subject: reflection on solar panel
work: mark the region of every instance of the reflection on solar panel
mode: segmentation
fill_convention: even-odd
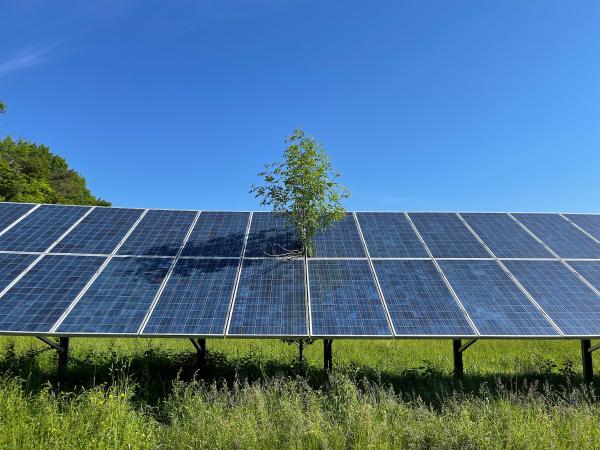
[[[600,261],[570,261],[569,264],[572,267],[590,283],[596,289],[600,290]]]
[[[197,212],[189,211],[155,210],[150,210],[139,223],[120,248],[117,254],[124,255],[152,255],[173,256],[177,254],[190,227]]]
[[[562,258],[600,258],[600,245],[595,242],[562,217],[557,214],[518,213],[513,215],[549,247]]]
[[[511,272],[527,290],[561,329],[565,335],[577,336],[581,335],[594,336],[600,336],[600,298],[573,273],[559,261],[507,261],[506,264]]]
[[[28,211],[34,207],[34,205],[28,204],[4,203],[0,203],[0,232],[11,224]]]
[[[432,262],[427,260],[375,260],[373,262],[397,335],[429,335],[472,336],[476,334],[469,324],[458,304],[448,289]]]
[[[341,220],[331,225],[327,230],[316,233],[313,240],[313,256],[318,257],[366,257],[364,249],[353,215],[350,213],[346,213],[345,217]]]
[[[42,205],[37,209],[0,237],[0,250],[11,251],[20,251],[43,252],[54,242],[90,208],[88,207],[74,206]]]
[[[172,258],[153,258],[117,257],[112,259],[70,312],[56,331],[63,333],[103,334],[135,334],[142,322],[172,262]]]
[[[135,209],[113,208],[96,208],[87,216],[66,236],[54,247],[53,252],[61,253],[110,254],[130,229],[142,213],[143,210]]]
[[[428,257],[428,253],[414,231],[405,215],[401,213],[357,212],[357,217],[371,257],[375,258],[380,257]]]
[[[409,213],[410,217],[434,257],[441,258],[489,258],[491,257],[485,249],[462,222],[455,213]]]
[[[241,256],[245,234],[249,217],[249,213],[241,212],[202,212],[187,242],[182,254],[184,256],[239,257]]]
[[[4,289],[24,270],[38,257],[36,255],[14,254],[0,254],[0,292]]]
[[[281,216],[266,212],[257,212],[253,214],[245,252],[245,257],[262,257],[287,254],[291,252],[299,250],[300,247],[296,232],[286,219]]]
[[[388,325],[383,307],[376,288],[368,262],[364,260],[309,260],[309,277],[313,334],[317,336],[390,336],[392,333]]]
[[[439,261],[443,271],[481,335],[496,336],[550,336],[559,334],[552,325],[517,286],[496,261],[483,260],[475,261],[453,261]]]
[[[521,227],[508,215],[503,213],[462,213],[461,215],[496,256],[500,258],[551,258],[554,256],[549,252],[538,242]]]
[[[38,263],[5,294],[0,300],[0,330],[4,331],[48,333],[54,324],[101,265],[105,258],[90,256],[73,256],[47,255]]]
[[[239,260],[227,259],[179,259],[142,333],[146,335],[193,335],[197,336],[216,335],[223,335],[225,323],[235,281]]]
[[[244,261],[229,329],[229,335],[276,335],[303,336],[308,334],[307,325],[306,296],[304,264],[302,260],[266,259]]]
[[[594,214],[567,214],[566,217],[573,222],[583,229],[595,238],[600,240],[600,215]]]

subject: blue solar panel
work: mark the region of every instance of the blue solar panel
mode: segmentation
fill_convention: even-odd
[[[496,336],[546,336],[559,335],[555,329],[539,310],[517,286],[507,273],[503,270],[497,262],[488,260],[470,261],[453,260],[439,262],[443,271],[481,335]]]
[[[600,215],[596,214],[567,214],[566,216],[573,222],[583,229],[595,238],[600,240]]]
[[[48,332],[104,261],[104,257],[47,255],[39,262],[0,299],[0,331],[5,331],[29,333],[38,332]]]
[[[554,256],[549,252],[537,241],[509,216],[503,213],[462,213],[461,215],[496,256],[500,258],[551,258]]]
[[[139,223],[120,248],[117,253],[121,255],[152,255],[173,256],[177,254],[193,222],[196,212],[190,211],[160,210],[150,210]]]
[[[106,334],[136,334],[172,262],[172,258],[155,258],[115,257],[107,265],[58,328],[56,332],[65,333]]]
[[[22,251],[43,252],[52,244],[90,208],[88,207],[76,206],[42,205],[37,209],[0,237],[0,250],[11,251]]]
[[[375,258],[380,257],[428,257],[428,253],[414,231],[407,218],[403,213],[393,213],[365,212],[356,214],[371,257]]]
[[[10,225],[28,211],[33,208],[34,205],[29,204],[7,203],[0,203],[0,232]]]
[[[110,254],[130,229],[142,213],[140,209],[106,208],[97,208],[87,216],[64,238],[54,247],[53,252],[60,253]]]
[[[420,335],[471,336],[476,334],[469,324],[458,304],[448,289],[439,273],[432,262],[427,260],[375,260],[373,262],[397,335]]]
[[[490,255],[476,238],[468,229],[455,213],[409,213],[410,217],[434,257],[441,258],[490,258]]]
[[[0,254],[0,292],[4,289],[25,269],[38,257],[36,255],[14,254]]]
[[[246,246],[245,257],[262,257],[278,255],[284,255],[299,250],[300,246],[296,231],[287,220],[282,216],[267,212],[256,212],[253,215]]]
[[[179,259],[146,326],[142,332],[143,335],[167,335],[171,334],[182,335],[223,335],[227,315],[239,263],[239,260],[229,259]]]
[[[249,217],[249,213],[241,212],[202,212],[199,217],[197,222],[183,251],[182,256],[238,257],[241,256],[245,234]]]
[[[598,244],[579,230],[565,219],[557,214],[520,213],[513,215],[541,240],[562,258],[600,258],[600,244]]]
[[[276,335],[304,336],[308,334],[307,327],[306,295],[304,263],[300,260],[266,259],[258,260],[244,260],[233,311],[228,335]]]
[[[331,225],[324,231],[317,232],[313,240],[313,256],[318,257],[366,257],[363,244],[352,213],[346,213],[345,217],[341,220]]]
[[[575,274],[558,261],[506,261],[506,265],[512,273],[561,329],[565,335],[583,336],[600,336],[600,298]]]
[[[378,294],[368,262],[364,260],[309,260],[309,276],[313,335],[320,336],[388,336],[392,334],[387,322],[385,312]]]
[[[600,290],[600,261],[570,261],[569,264],[593,286],[598,290]]]

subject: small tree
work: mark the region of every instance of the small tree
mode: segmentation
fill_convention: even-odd
[[[284,151],[283,161],[265,165],[265,170],[257,174],[264,179],[264,185],[252,187],[250,192],[261,198],[261,206],[271,206],[273,211],[287,218],[296,231],[300,242],[300,253],[304,256],[313,256],[313,239],[316,233],[323,230],[345,217],[345,209],[340,202],[351,195],[348,190],[335,181],[340,175],[334,170],[329,157],[318,142],[298,128],[292,134],[286,141],[288,145]],[[287,343],[298,347],[298,363],[302,364],[304,348],[313,343],[314,339],[283,339]]]
[[[316,233],[344,218],[345,214],[341,201],[351,195],[347,189],[335,181],[340,175],[334,170],[329,157],[318,142],[298,128],[286,141],[288,145],[283,154],[283,161],[265,165],[265,170],[257,174],[264,179],[264,185],[252,187],[250,192],[261,198],[261,206],[271,206],[274,212],[285,216],[296,230],[300,242],[302,255],[309,256],[313,254],[312,242]]]

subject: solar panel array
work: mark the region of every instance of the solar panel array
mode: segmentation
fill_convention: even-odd
[[[550,337],[600,337],[600,215],[586,214],[490,213],[413,213],[369,212],[349,213],[340,221],[315,237],[312,257],[300,257],[297,233],[284,216],[265,212],[185,211],[0,203],[0,333],[33,335],[243,337],[444,337],[453,338]]]

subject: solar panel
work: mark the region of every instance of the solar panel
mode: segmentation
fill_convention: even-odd
[[[23,215],[28,211],[33,208],[34,205],[29,204],[7,203],[0,203],[0,232],[10,225]]]
[[[507,261],[506,265],[513,274],[561,329],[565,335],[576,336],[600,336],[600,298],[572,272],[559,261]]]
[[[559,334],[551,324],[520,289],[496,261],[486,260],[467,261],[449,260],[439,262],[443,271],[481,335],[494,336],[551,336]]]
[[[172,262],[171,258],[114,257],[107,265],[56,330],[60,333],[105,334],[136,334]]]
[[[304,262],[300,260],[290,260],[272,259],[244,260],[231,319],[228,335],[265,336],[303,336],[308,334],[307,325],[306,296]]]
[[[600,244],[598,244],[562,217],[557,214],[520,213],[514,215],[517,219],[531,231],[541,240],[562,258],[600,258]]]
[[[36,255],[16,254],[0,254],[0,292],[4,289],[38,257]]]
[[[289,254],[291,252],[298,251],[300,247],[296,232],[289,222],[282,216],[267,212],[256,212],[253,215],[246,246],[245,257],[263,257]]]
[[[573,222],[583,229],[595,238],[600,240],[600,215],[594,214],[566,214],[566,217]]]
[[[392,334],[387,322],[385,312],[378,294],[368,262],[364,260],[309,260],[309,277],[313,335],[318,336],[388,336]]]
[[[247,225],[249,217],[249,213],[243,212],[202,212],[198,219],[182,253],[183,256],[239,257],[241,256]]]
[[[596,289],[600,290],[600,261],[570,261],[569,264],[572,267],[590,283]]]
[[[458,304],[448,289],[433,263],[427,260],[374,260],[373,262],[397,335],[464,336],[472,336],[476,334],[469,324]]]
[[[43,258],[0,299],[0,332],[47,333],[101,265],[105,258],[92,256],[78,256],[48,255]]]
[[[509,216],[503,213],[462,213],[461,215],[496,256],[500,258],[551,258],[554,256],[549,252],[537,241]]]
[[[429,257],[428,253],[414,231],[405,215],[401,213],[360,212],[356,214],[366,243],[371,257],[375,258],[380,257],[400,257],[404,258],[417,257]]]
[[[317,232],[313,240],[313,257],[366,257],[363,245],[352,213],[346,213],[345,217],[341,220],[332,224],[324,231]]]
[[[42,205],[4,234],[0,236],[0,250],[11,251],[20,251],[43,252],[52,244],[89,209],[89,207],[75,206],[47,205]]]
[[[148,255],[175,256],[178,252],[191,226],[197,212],[189,211],[161,210],[151,210],[146,214],[126,240],[117,253],[121,255]]]
[[[434,257],[439,258],[489,258],[491,257],[485,249],[464,224],[454,213],[409,213],[410,217]]]
[[[179,259],[142,333],[144,335],[223,335],[226,319],[237,272],[239,260],[229,259]]]
[[[110,254],[130,229],[143,211],[139,209],[109,208],[96,208],[87,216],[66,236],[54,247],[53,252],[64,253],[105,254]]]

